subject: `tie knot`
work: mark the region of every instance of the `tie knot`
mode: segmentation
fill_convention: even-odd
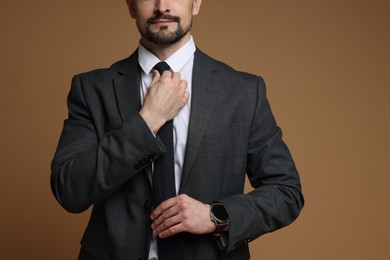
[[[156,69],[161,75],[164,71],[169,70],[170,70],[170,66],[165,62],[161,62],[157,63],[154,67],[154,69]]]

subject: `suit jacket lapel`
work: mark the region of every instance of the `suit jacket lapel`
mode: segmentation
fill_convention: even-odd
[[[113,80],[114,84],[115,93],[119,109],[123,122],[128,121],[134,113],[138,113],[141,107],[140,94],[140,82],[141,78],[140,73],[140,69],[138,63],[138,53],[136,50],[129,58],[122,61],[114,65],[115,67],[112,69],[116,70],[117,75],[115,75]],[[145,168],[149,180],[150,186],[153,183],[152,178],[152,174],[151,167]]]
[[[185,157],[182,174],[180,189],[181,192],[186,184],[191,171],[192,166],[195,160],[200,145],[204,135],[213,110],[217,93],[218,92],[219,82],[217,75],[215,74],[216,68],[213,64],[211,59],[199,50],[196,50],[194,58],[194,63],[192,79],[192,90],[191,111],[186,148]]]
[[[114,69],[118,75],[114,75],[114,87],[120,113],[123,121],[127,121],[135,112],[138,112],[141,106],[140,97],[140,75],[138,63],[137,52],[134,52],[129,58],[122,61],[114,65]]]

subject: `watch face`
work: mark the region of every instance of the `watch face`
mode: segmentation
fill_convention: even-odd
[[[219,204],[214,204],[212,208],[212,211],[216,218],[220,219],[222,221],[227,221],[228,217],[228,215],[223,205]]]

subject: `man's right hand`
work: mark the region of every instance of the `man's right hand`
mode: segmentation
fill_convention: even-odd
[[[148,90],[144,100],[144,104],[140,111],[140,115],[142,116],[146,123],[153,133],[157,133],[160,128],[168,121],[174,118],[179,112],[184,105],[188,102],[189,94],[186,90],[187,86],[187,81],[181,79],[180,73],[176,72],[165,71],[161,76],[158,71],[154,71],[154,75],[153,80]]]

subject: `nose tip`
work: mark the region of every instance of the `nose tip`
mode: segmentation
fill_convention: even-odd
[[[166,13],[170,12],[170,10],[167,4],[168,1],[162,0],[158,0],[160,1],[156,1],[156,6],[155,11],[158,12],[162,13]]]

